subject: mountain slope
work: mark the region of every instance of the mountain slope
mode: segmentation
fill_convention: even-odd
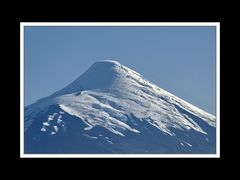
[[[149,82],[136,72],[114,61],[101,61],[94,64],[82,75],[66,87],[47,97],[42,99],[31,105],[25,108],[25,149],[26,153],[215,153],[215,149],[216,139],[215,135],[216,129],[215,117]]]

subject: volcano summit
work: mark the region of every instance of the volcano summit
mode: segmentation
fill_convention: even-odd
[[[24,152],[30,154],[42,154],[46,153],[51,154],[65,153],[84,154],[124,154],[139,153],[144,154],[148,153],[169,154],[191,154],[195,153],[200,154],[216,153],[216,118],[212,115],[162,89],[145,79],[138,73],[126,67],[115,61],[104,60],[94,63],[87,71],[67,86],[51,95],[42,99],[24,108]]]

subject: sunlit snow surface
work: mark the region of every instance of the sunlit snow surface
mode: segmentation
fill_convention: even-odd
[[[213,153],[215,150],[215,131],[216,121],[214,116],[192,105],[181,99],[158,87],[145,79],[138,73],[114,61],[101,61],[94,64],[81,76],[69,85],[61,90],[48,97],[44,98],[33,104],[25,108],[25,132],[29,131],[31,135],[34,134],[41,139],[39,133],[44,133],[50,136],[55,136],[61,133],[67,133],[68,129],[67,125],[72,118],[62,117],[66,115],[77,118],[79,122],[84,124],[82,136],[90,141],[101,141],[102,135],[94,135],[86,134],[93,132],[98,127],[106,129],[114,138],[116,142],[113,140],[105,139],[109,146],[106,151],[111,153],[158,153],[158,148],[155,146],[153,151],[147,147],[146,139],[152,137],[148,134],[155,133],[155,129],[159,129],[159,141],[163,140],[166,141],[165,137],[170,138],[169,143],[177,143],[174,151],[174,144],[163,146],[169,142],[159,143],[159,153]],[[134,147],[125,149],[117,146],[121,146],[121,141],[128,141],[129,132],[136,134],[131,136],[131,142],[135,140],[138,141]],[[39,130],[36,125],[30,130],[35,121],[41,121],[37,118],[40,114],[48,114],[48,117],[42,121]],[[51,106],[57,106],[52,114],[48,113]],[[190,142],[195,142],[198,146],[194,148]],[[81,153],[81,146],[75,151]],[[64,152],[64,148],[60,148],[60,152]],[[115,138],[116,135],[123,138]],[[115,145],[112,151],[110,147]],[[141,142],[141,138],[145,139]]]

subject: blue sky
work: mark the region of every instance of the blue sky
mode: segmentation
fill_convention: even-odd
[[[140,73],[147,79],[162,88],[214,115],[215,115],[215,65],[216,61],[215,50],[215,27],[25,27],[25,45],[24,49],[25,55],[25,105],[28,105],[43,97],[47,96],[62,88],[74,80],[89,68],[96,61],[107,59],[115,60],[128,67]]]

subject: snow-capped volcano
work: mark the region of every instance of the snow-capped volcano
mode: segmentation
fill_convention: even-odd
[[[215,153],[216,139],[216,121],[214,116],[179,98],[151,83],[145,79],[138,73],[126,67],[115,61],[104,60],[94,63],[87,71],[69,85],[53,94],[30,105],[25,108],[25,153]]]

